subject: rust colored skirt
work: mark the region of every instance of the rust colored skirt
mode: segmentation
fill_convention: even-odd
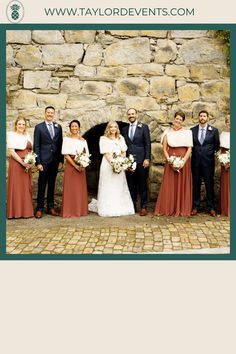
[[[9,160],[8,178],[7,189],[7,218],[28,218],[34,216],[33,210],[32,197],[32,173],[30,169],[29,172],[25,172],[25,168],[18,162],[12,157],[10,157]],[[28,144],[26,150],[15,150],[16,153],[23,159],[26,155],[31,149],[31,144]]]
[[[85,170],[81,172],[77,170],[68,162],[66,162],[63,184],[63,188],[62,207],[61,216],[66,218],[73,217],[77,217],[84,216],[88,215],[88,199],[87,188],[86,175]]]
[[[183,168],[178,172],[173,170],[173,169],[169,163],[166,163],[162,182],[154,211],[154,215],[177,216],[190,216],[192,207],[192,184],[191,163],[189,158]],[[170,156],[174,155],[183,157],[187,151],[187,147],[169,147],[168,152]]]

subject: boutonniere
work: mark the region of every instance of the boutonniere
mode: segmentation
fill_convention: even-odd
[[[137,126],[140,128],[142,128],[142,123],[139,123]]]
[[[208,130],[211,131],[213,130],[211,126],[208,126]]]
[[[58,128],[58,124],[56,122],[54,125],[55,128]]]

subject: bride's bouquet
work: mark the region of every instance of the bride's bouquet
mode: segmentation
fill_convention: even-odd
[[[91,155],[86,154],[86,152],[84,148],[83,152],[79,153],[76,150],[76,154],[74,158],[74,161],[78,164],[84,168],[86,168],[91,162],[90,157]]]
[[[33,165],[35,164],[37,155],[32,151],[28,153],[27,154],[24,159],[24,163],[28,164]],[[25,172],[27,172],[28,174],[29,168],[25,168]]]
[[[224,153],[220,153],[219,151],[216,155],[220,163],[226,167],[227,168],[231,167],[230,166],[230,152],[229,150]]]
[[[168,162],[172,165],[172,167],[175,171],[179,173],[181,168],[185,165],[184,164],[185,161],[183,157],[173,156],[173,155],[168,158]]]
[[[133,154],[132,156],[131,154],[127,157],[120,155],[122,154],[113,153],[111,160],[110,158],[110,163],[112,167],[113,171],[113,172],[118,173],[131,169],[134,171],[136,167],[136,163],[134,160]]]

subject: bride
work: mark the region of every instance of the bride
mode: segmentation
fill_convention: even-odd
[[[110,161],[114,153],[119,154],[125,154],[127,147],[124,138],[120,134],[118,124],[114,121],[110,121],[107,125],[103,136],[101,136],[99,144],[100,148],[100,152],[103,156],[100,168],[99,182],[98,187],[98,199],[97,203],[98,215],[108,217],[135,214],[133,204],[128,187],[126,179],[125,172],[114,173]]]

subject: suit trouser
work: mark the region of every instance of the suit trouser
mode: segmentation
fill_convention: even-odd
[[[192,168],[193,186],[193,209],[198,209],[200,206],[200,197],[202,178],[203,178],[205,186],[206,192],[206,198],[207,208],[210,210],[215,208],[214,197],[214,166],[210,167],[204,167],[200,164],[199,166],[195,167]]]
[[[55,183],[58,170],[58,163],[54,161],[53,161],[48,164],[43,164],[44,170],[39,172],[38,184],[37,205],[37,210],[43,210],[44,208],[44,200],[46,185],[47,187],[47,208],[49,209],[54,208],[54,197]]]
[[[128,172],[126,173],[128,186],[130,191],[131,196],[135,209],[136,207],[137,198],[138,192],[140,195],[140,200],[141,208],[146,208],[147,206],[147,186],[148,168],[144,168],[142,163],[138,163],[136,169],[132,174],[132,172]]]

